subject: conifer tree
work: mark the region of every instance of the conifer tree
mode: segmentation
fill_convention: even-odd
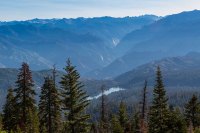
[[[58,133],[60,132],[61,116],[61,111],[60,107],[61,101],[60,103],[59,95],[54,83],[53,79],[49,78],[51,77],[46,77],[44,83],[42,87],[39,104],[39,115],[40,127],[40,131],[41,133],[43,132],[54,133]]]
[[[168,131],[168,127],[167,124],[169,117],[168,100],[166,96],[166,92],[163,84],[161,71],[159,67],[157,68],[157,72],[156,83],[153,92],[153,99],[152,104],[150,108],[149,117],[149,132],[152,133],[164,133]]]
[[[200,126],[200,101],[199,103],[198,99],[196,95],[193,95],[191,99],[189,101],[185,106],[185,117],[187,121],[188,125],[191,121],[191,123],[194,129],[195,128],[197,127]]]
[[[194,133],[200,133],[200,128],[196,128],[194,131]]]
[[[106,86],[102,85],[101,90],[101,122],[106,123],[107,121],[107,116],[106,112],[107,112],[105,100],[105,96],[106,98],[104,91],[105,93],[105,87]]]
[[[134,109],[133,116],[131,124],[132,129],[131,127],[131,132],[136,133],[140,132],[139,118],[140,120],[139,112],[135,107]]]
[[[8,93],[6,98],[6,102],[3,108],[3,129],[5,130],[9,133],[10,133],[16,129],[15,124],[16,126],[15,121],[16,121],[15,114],[15,103],[16,105],[14,98],[13,90],[11,87],[9,90],[8,88]]]
[[[142,91],[142,96],[141,107],[140,122],[140,132],[142,133],[146,133],[147,131],[147,121],[146,123],[147,117],[146,119],[147,115],[146,117],[147,111],[147,82],[145,79],[144,87]]]
[[[27,131],[25,132],[30,133],[39,133],[39,121],[37,109],[36,111],[29,110],[29,112],[27,112],[28,116],[28,118],[29,118],[27,122],[29,124],[26,125]]]
[[[108,113],[106,101],[105,89],[105,85],[102,85],[101,88],[101,101],[100,116],[100,132],[103,133],[107,133],[109,129],[108,117]]]
[[[66,74],[62,76],[62,79],[60,83],[61,85],[61,92],[63,104],[63,109],[65,112],[66,117],[65,124],[69,126],[64,128],[69,130],[65,132],[72,133],[82,133],[87,132],[88,128],[88,122],[87,122],[90,117],[89,115],[85,113],[85,110],[86,108],[89,104],[88,96],[87,96],[85,91],[81,90],[83,89],[83,86],[81,82],[80,83],[80,78],[79,74],[75,68],[71,63],[69,59],[68,59],[66,68],[64,69],[66,72]]]
[[[113,115],[112,118],[112,133],[124,133],[124,130],[121,126],[120,122],[117,117],[118,116]]]
[[[183,115],[178,108],[174,109],[173,107],[170,111],[170,116],[168,122],[168,128],[170,133],[186,133],[187,131],[187,127],[186,122]]]
[[[128,121],[128,117],[126,109],[126,106],[124,102],[122,100],[120,103],[118,115],[119,119],[118,117],[121,126],[123,130],[124,131],[125,131],[126,125]]]
[[[96,123],[92,123],[90,131],[90,133],[98,133],[98,128]]]
[[[3,131],[3,125],[2,121],[3,117],[1,113],[0,116],[0,131]],[[5,132],[6,132],[6,131],[5,130]]]
[[[16,106],[16,110],[15,115],[16,113],[17,124],[23,133],[24,132],[29,133],[33,132],[34,127],[31,127],[35,125],[34,124],[29,122],[33,121],[31,117],[31,115],[35,114],[36,112],[36,103],[34,97],[36,94],[34,88],[33,90],[34,85],[31,72],[27,63],[22,63],[22,67],[19,70],[18,79],[17,77],[16,86],[17,86],[14,90],[16,94],[15,96]],[[34,131],[35,133],[38,131]]]

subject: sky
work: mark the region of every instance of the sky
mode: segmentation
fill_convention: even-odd
[[[133,16],[137,16],[147,14],[152,14],[160,16],[163,16],[178,13],[184,11],[188,11],[196,9],[200,9],[200,0],[0,0],[0,21],[23,20],[31,19],[36,18],[65,18],[88,17],[94,17],[109,16],[116,17]]]

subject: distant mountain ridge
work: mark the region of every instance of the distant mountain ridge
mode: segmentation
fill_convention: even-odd
[[[109,99],[118,100],[123,96],[126,101],[131,97],[135,97],[136,93],[139,94],[139,90],[143,87],[144,80],[148,80],[148,89],[152,89],[155,83],[155,77],[156,69],[159,65],[162,72],[164,84],[168,92],[173,93],[173,92],[190,91],[190,88],[194,93],[200,86],[200,52],[191,52],[184,56],[173,57],[169,57],[147,63],[131,70],[116,77],[112,80],[98,80],[81,78],[81,80],[85,86],[84,88],[90,96],[94,96],[98,94],[101,90],[100,89],[102,85],[106,85],[107,88],[118,87],[126,89],[120,92],[116,92],[116,94],[112,94],[111,97],[109,95]],[[7,90],[9,86],[15,87],[15,82],[17,78],[18,70],[16,69],[4,68],[0,68],[0,100],[4,101],[6,96]],[[32,71],[33,79],[35,82],[35,86],[37,94],[37,99],[40,92],[40,88],[44,80],[44,77],[52,74],[52,70],[42,70],[40,71]],[[60,78],[64,73],[61,71],[57,71],[57,85],[59,85]]]
[[[184,56],[173,57],[169,57],[147,63],[131,70],[116,77],[111,80],[97,80],[84,78],[81,74],[81,81],[86,85],[85,88],[89,93],[90,94],[95,94],[95,93],[100,91],[100,87],[104,84],[105,85],[109,88],[113,87],[117,87],[117,86],[128,89],[134,88],[139,86],[143,86],[144,80],[147,80],[149,86],[153,86],[154,85],[155,77],[155,73],[158,66],[160,66],[160,67],[162,71],[165,84],[168,87],[199,87],[200,85],[200,52],[191,52]],[[1,90],[5,90],[10,86],[8,85],[15,86],[14,83],[16,81],[18,72],[19,72],[18,69],[4,68],[0,68],[0,86]],[[52,74],[52,70],[42,70],[38,71],[32,71],[33,79],[35,81],[35,85],[37,86],[41,86],[44,80],[45,75],[46,76],[51,76]],[[64,72],[61,71],[57,71],[57,82],[59,82]]]
[[[163,80],[165,84],[166,87],[181,88],[187,87],[188,89],[194,87],[200,87],[200,53],[198,52],[191,52],[184,56],[174,57],[169,57],[147,63],[120,75],[113,79],[119,83],[121,87],[133,88],[134,87],[142,86],[144,82],[144,80],[147,80],[149,86],[154,86],[155,78],[155,73],[158,66],[161,68],[163,76]]]
[[[98,69],[85,75],[95,78],[95,77],[102,78],[110,78],[114,77],[148,62],[164,58],[165,57],[169,57],[182,56],[188,53],[193,51],[198,52],[200,51],[200,22],[200,10],[193,10],[195,11],[184,12],[177,14],[167,16],[159,20],[152,24],[145,26],[142,28],[131,32],[124,37],[120,42],[115,49],[118,54],[121,54],[121,56],[105,67],[101,69]]]
[[[114,18],[110,17],[94,18],[60,19],[37,19],[25,21],[1,22],[0,31],[0,67],[14,67],[22,61],[27,61],[32,67],[35,70],[51,68],[52,64],[56,64],[61,71],[67,58],[70,57],[73,62],[77,67],[81,74],[85,77],[98,79],[111,78],[133,69],[148,62],[161,59],[167,57],[171,57],[182,56],[192,51],[200,52],[200,24],[200,11],[194,10],[195,11],[184,12],[167,16],[163,18],[152,16],[129,17],[123,18]]]
[[[161,18],[156,16],[150,15],[145,16],[136,17],[116,18],[109,17],[91,18],[63,19],[36,19],[24,21],[0,22],[0,62],[1,66],[6,67],[15,67],[20,65],[22,61],[28,61],[34,70],[47,69],[54,64],[58,64],[57,65],[60,70],[65,64],[66,59],[70,57],[81,73],[85,73],[105,66],[112,62],[118,55],[113,50],[114,47],[116,47],[123,36],[132,31],[141,28],[145,25],[151,24]]]
[[[7,91],[11,86],[13,89],[17,87],[16,86],[15,81],[16,83],[18,72],[19,74],[19,70],[15,68],[0,68],[0,101],[1,99],[0,107],[2,107],[2,103],[3,105],[6,98]],[[86,91],[89,96],[94,96],[100,93],[101,92],[100,87],[101,89],[102,84],[106,85],[106,89],[108,89],[114,86],[114,87],[117,86],[117,82],[116,82],[112,80],[100,80],[86,79],[82,77],[81,76],[81,81],[84,86],[83,85],[83,90]],[[44,82],[44,78],[48,76],[52,76],[52,69],[47,69],[49,70],[32,71],[32,75],[34,83],[34,88],[36,92],[36,100],[38,101],[41,90],[41,86],[42,86]],[[65,74],[65,72],[56,70],[56,84],[59,89],[60,85],[59,82],[61,81],[61,77]]]

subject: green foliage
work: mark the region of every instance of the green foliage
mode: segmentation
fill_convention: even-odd
[[[170,133],[187,133],[187,125],[183,115],[181,113],[178,108],[177,109],[173,109],[170,111],[170,115],[168,123],[168,128]]]
[[[140,111],[140,132],[143,133],[147,133],[147,129],[148,131],[147,126],[147,81],[145,80],[143,89],[142,90],[142,99],[140,103],[141,108]]]
[[[28,117],[26,129],[26,132],[29,133],[39,133],[39,121],[38,116],[36,111],[31,111],[31,109],[28,113],[27,111]]]
[[[17,88],[15,89],[14,90],[16,94],[14,99],[15,99],[16,104],[15,108],[16,110],[15,112],[17,125],[21,130],[21,131],[29,133],[29,132],[31,133],[33,128],[34,130],[35,128],[35,123],[31,123],[36,121],[32,119],[34,118],[33,115],[35,115],[36,108],[34,96],[36,95],[35,91],[33,88],[34,84],[33,83],[31,71],[30,72],[29,67],[27,63],[22,63],[22,67],[18,70],[20,71],[18,75],[18,77],[16,83]],[[34,131],[36,131],[35,129]]]
[[[194,131],[194,133],[200,133],[200,128],[196,128]]]
[[[162,75],[159,67],[157,68],[157,72],[156,83],[153,92],[153,99],[152,104],[150,108],[149,117],[149,133],[164,133],[168,131],[169,130],[168,126],[169,116],[168,101],[167,97],[166,99],[166,94],[163,83],[162,79]]]
[[[132,128],[133,129],[131,129],[133,133],[138,133],[140,129],[139,120],[140,120],[139,115],[139,110],[138,112],[135,108],[133,115],[133,117],[131,121],[133,122],[131,122]]]
[[[8,133],[5,131],[0,131],[0,133]]]
[[[51,78],[47,77],[45,80],[44,84],[42,87],[39,104],[39,113],[40,129],[40,133],[48,131],[48,133],[58,133],[60,132],[61,124],[61,107],[60,109],[61,104],[58,92],[55,86],[54,82]]]
[[[15,106],[16,102],[15,104],[13,89],[11,87],[8,91],[8,93],[6,98],[6,102],[3,108],[3,121],[2,119],[3,125],[3,129],[9,132],[11,132],[11,131],[16,129],[15,124],[16,120],[15,115]]]
[[[17,126],[16,131],[16,133],[22,133],[21,128],[20,130],[19,126]]]
[[[118,120],[117,116],[113,115],[112,118],[112,133],[123,133],[124,131],[124,130],[121,125],[119,120]]]
[[[120,124],[124,131],[125,129],[125,127],[128,121],[128,114],[127,116],[126,106],[124,102],[122,100],[120,103],[118,115]]]
[[[34,96],[36,95],[33,86],[34,86],[31,73],[27,64],[23,63],[16,82],[17,88],[13,90],[9,88],[6,100],[6,102],[3,108],[3,129],[6,131],[0,131],[0,132],[17,133],[67,133],[89,133],[87,132],[96,133],[122,133],[126,132],[137,133],[139,132],[146,133],[148,129],[150,133],[187,133],[187,123],[191,132],[194,126],[194,133],[199,133],[200,121],[200,103],[196,95],[193,96],[185,106],[184,115],[177,109],[169,109],[165,89],[162,80],[162,76],[159,66],[157,72],[156,83],[153,92],[153,98],[148,115],[146,117],[146,104],[146,90],[147,84],[145,83],[143,94],[142,108],[140,113],[136,107],[133,114],[130,114],[134,117],[130,120],[128,117],[129,109],[121,100],[119,107],[116,103],[113,110],[111,108],[109,113],[117,112],[117,115],[108,115],[108,111],[106,107],[104,88],[102,86],[102,92],[100,116],[100,120],[99,125],[95,124],[90,125],[89,120],[90,116],[86,113],[86,109],[89,104],[88,97],[83,89],[79,74],[73,65],[72,67],[70,60],[68,60],[65,70],[66,74],[64,74],[60,83],[62,87],[59,94],[55,82],[55,74],[53,78],[48,77],[46,78],[42,87],[39,104],[39,113],[36,107]],[[61,111],[63,110],[65,116],[64,121],[61,117]],[[0,114],[0,130],[1,128],[1,116]],[[148,124],[147,126],[146,120],[148,120]]]
[[[106,133],[108,132],[110,127],[109,122],[109,117],[108,119],[109,114],[108,111],[106,98],[105,91],[105,85],[102,85],[101,88],[101,96],[102,94],[101,99],[100,114],[100,118],[99,125],[100,131],[101,133],[105,132]]]
[[[88,96],[85,94],[87,93],[82,90],[83,86],[81,82],[80,83],[80,78],[79,74],[75,68],[76,67],[72,66],[70,60],[68,60],[67,63],[67,65],[65,69],[66,73],[65,76],[64,74],[60,83],[61,85],[61,93],[62,97],[63,109],[65,112],[65,118],[66,116],[65,122],[68,126],[64,129],[68,129],[68,131],[66,132],[73,133],[83,133],[88,131],[89,128],[88,119],[91,117],[87,114],[85,114],[85,110],[86,108],[89,104]]]
[[[90,133],[97,133],[98,132],[98,128],[97,123],[93,122],[91,125]]]
[[[191,99],[189,101],[185,106],[185,117],[187,121],[188,124],[188,126],[191,121],[193,127],[195,128],[199,126],[200,126],[200,104],[196,95],[193,95]]]

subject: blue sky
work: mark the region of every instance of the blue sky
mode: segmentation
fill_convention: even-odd
[[[153,14],[161,16],[177,13],[184,11],[187,11],[196,9],[200,9],[200,0],[0,0],[0,21],[19,20],[23,20],[35,18],[65,18],[88,17],[111,16],[115,17],[132,16],[137,16],[145,14]]]

